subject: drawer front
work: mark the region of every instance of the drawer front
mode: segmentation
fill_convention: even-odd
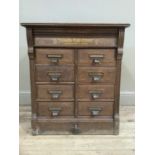
[[[69,49],[57,49],[45,48],[47,49],[42,48],[38,48],[37,50],[36,48],[36,63],[39,64],[49,64],[54,65],[69,64],[74,64],[74,55],[73,50]]]
[[[79,102],[78,105],[78,111],[79,115],[84,116],[89,116],[93,117],[102,116],[112,116],[113,112],[113,102]]]
[[[39,116],[55,117],[62,116],[73,116],[74,114],[73,108],[74,104],[73,102],[39,102],[38,105],[38,112]]]
[[[81,82],[90,82],[94,83],[98,82],[109,83],[113,83],[114,85],[115,81],[115,68],[113,67],[108,68],[102,67],[79,67],[78,70],[78,81]]]
[[[114,86],[112,85],[79,85],[78,88],[78,100],[81,101],[103,101],[105,99],[114,99]]]
[[[64,66],[60,67],[61,66],[53,66],[41,65],[37,65],[36,68],[36,76],[37,74],[36,78],[37,82],[73,82],[74,80],[74,68],[71,66],[66,66],[68,67]]]
[[[89,121],[89,123],[87,122],[79,123],[77,127],[79,129],[79,133],[82,134],[104,134],[102,135],[107,134],[113,134],[113,122],[108,121],[106,122],[94,122],[90,123]]]
[[[115,36],[106,36],[104,37],[94,37],[80,38],[64,37],[59,38],[53,37],[55,38],[49,37],[35,37],[34,41],[35,45],[36,46],[48,47],[46,46],[54,47],[82,47],[80,46],[85,47],[116,47],[117,45],[117,37]]]
[[[39,134],[45,135],[54,134],[58,135],[61,134],[65,134],[69,135],[74,134],[91,134],[89,135],[96,134],[113,134],[113,123],[112,121],[100,122],[95,121],[93,122],[85,122],[77,123],[72,122],[58,123],[44,122],[40,121],[38,124],[39,130],[40,128]]]
[[[115,66],[115,50],[113,49],[81,49],[80,51],[79,49],[78,61],[79,65],[100,66]]]
[[[53,123],[49,122],[44,122],[40,121],[38,124],[38,126],[40,130],[39,132],[41,132],[38,134],[47,135],[52,134],[57,135],[62,134],[60,135],[65,134],[71,134],[72,125],[73,124],[64,122],[60,123],[56,123],[58,122],[55,123],[51,122]]]
[[[49,100],[60,101],[58,100],[63,101],[73,101],[74,99],[74,86],[72,85],[37,85],[37,99],[40,100],[47,100],[51,101]]]

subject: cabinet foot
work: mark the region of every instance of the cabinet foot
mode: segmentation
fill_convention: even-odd
[[[119,115],[115,115],[114,120],[114,128],[113,133],[114,135],[118,135],[119,133]]]
[[[40,131],[39,128],[35,128],[37,129],[32,129],[32,135],[35,136],[39,135]]]

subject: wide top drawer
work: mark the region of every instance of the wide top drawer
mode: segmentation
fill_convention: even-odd
[[[64,64],[74,64],[74,54],[72,49],[59,49],[43,48],[37,48],[36,51],[36,64],[46,64],[57,65],[61,64],[59,65]]]
[[[78,38],[70,37],[52,37],[48,36],[43,37],[37,36],[34,39],[34,43],[36,47],[117,47],[117,37],[115,36],[110,36],[94,37],[77,37]]]

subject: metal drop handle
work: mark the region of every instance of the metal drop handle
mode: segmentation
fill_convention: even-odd
[[[100,97],[102,93],[102,91],[89,91],[90,95],[91,95],[92,99],[96,99],[100,98]]]
[[[60,59],[62,59],[63,55],[59,54],[61,55],[52,54],[51,54],[47,55],[47,56],[53,64],[58,64]]]
[[[91,60],[92,58],[92,64],[100,64],[104,57],[104,55],[91,55],[89,56]]]
[[[50,112],[51,110],[51,115],[55,117],[58,116],[61,110],[61,108],[49,108]]]
[[[97,82],[101,80],[104,74],[104,73],[93,72],[89,72],[91,73],[88,73],[89,77],[91,78],[93,82]]]
[[[81,132],[79,127],[78,124],[73,124],[73,127],[71,131],[73,134],[79,134]]]
[[[59,81],[62,75],[61,73],[49,72],[48,75],[50,77],[51,81]]]
[[[52,97],[54,99],[59,99],[61,94],[62,94],[62,91],[56,91],[58,90],[54,91],[49,91],[49,95],[50,93]]]
[[[98,116],[101,111],[102,111],[102,108],[98,107],[93,107],[89,108],[90,111],[92,116]]]

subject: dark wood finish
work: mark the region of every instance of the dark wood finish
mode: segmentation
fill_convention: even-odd
[[[38,102],[38,116],[44,117],[45,116],[52,118],[53,116],[51,114],[51,109],[54,108],[59,108],[61,109],[60,112],[59,116],[73,116],[74,114],[74,108],[73,110],[74,106],[74,103],[72,102]]]
[[[57,101],[73,101],[74,99],[74,86],[72,85],[37,85],[37,99],[40,100]],[[54,91],[61,91],[60,97],[56,99],[54,98],[52,98],[52,92],[49,91],[53,91],[53,93],[53,94],[57,94],[58,93],[54,93]]]
[[[75,69],[74,74],[75,80],[74,95],[75,100],[74,105],[74,115],[76,119],[78,116],[78,100],[77,102],[78,98],[78,93],[77,95],[78,87],[78,73],[77,75],[78,71],[78,50],[75,49],[74,54],[75,62],[75,66],[74,71]]]
[[[115,68],[113,67],[110,68],[106,67],[79,67],[78,72],[78,82],[87,83],[97,84],[98,83],[107,83],[105,84],[109,83],[114,84],[115,82]]]
[[[72,128],[72,124],[70,123],[51,123],[43,122],[39,122],[38,125],[38,130],[39,130],[37,134],[46,134],[44,135],[49,134],[61,134],[63,133],[61,132],[65,132],[63,134],[66,134],[66,132],[70,131]],[[49,131],[54,131],[54,133],[53,133]]]
[[[42,65],[37,65],[36,68],[36,81],[39,82],[58,82],[56,83],[64,82],[73,82],[74,80],[74,67],[72,66],[52,66],[44,65],[40,66]]]
[[[81,116],[88,116],[92,117],[93,115],[91,113],[91,109],[89,108],[95,108],[93,109],[97,108],[101,108],[101,111],[94,117],[103,116],[112,116],[113,112],[113,102],[79,102],[78,105],[78,114]]]
[[[123,52],[124,37],[124,33],[125,29],[124,28],[120,28],[118,32],[119,32],[118,35],[118,46],[116,58],[116,69],[117,67],[116,72],[117,72],[116,77],[115,93],[115,97],[114,112],[114,133],[116,136],[119,132],[119,106],[120,92],[120,88],[121,72],[121,64]]]
[[[34,135],[43,134],[41,135],[55,134],[59,135],[60,134],[66,135],[71,134],[83,134],[87,135],[92,134],[101,134],[105,135],[109,134],[109,135],[113,134],[113,122],[96,122],[90,123],[86,122],[74,124],[75,123],[67,123],[69,122],[63,123],[52,123],[42,122],[43,121],[39,122],[37,130],[34,134]],[[76,124],[78,129],[79,129],[78,133],[75,132],[75,126]],[[95,130],[94,128],[95,125]]]
[[[84,134],[113,134],[113,128],[112,130],[113,123],[111,122],[105,122],[107,123],[103,122],[101,122],[97,123],[99,122],[88,123],[84,122],[86,123],[80,123],[78,124],[80,131]],[[95,125],[95,129],[94,127]]]
[[[48,28],[72,28],[70,27],[78,29],[77,28],[77,27],[82,28],[86,28],[84,27],[89,28],[87,27],[94,28],[98,28],[96,29],[103,28],[118,28],[125,27],[123,28],[130,26],[130,24],[126,23],[93,23],[95,24],[91,23],[21,23],[21,25],[27,27],[27,28],[30,27],[34,27],[32,28],[37,27],[44,28],[45,26],[46,30]],[[111,32],[110,30],[109,34]]]
[[[43,48],[36,48],[35,53],[36,51],[36,64],[46,64],[55,65],[74,64],[74,55],[73,50],[69,49],[59,49]],[[52,56],[53,54],[53,56],[56,55],[62,56],[62,58],[60,58],[58,64],[53,64],[50,58],[48,58],[48,55]]]
[[[94,47],[104,47],[102,46],[109,47],[116,47],[117,41],[118,40],[114,37],[111,37],[107,36],[109,37],[99,38],[87,38],[89,37],[77,38],[65,37],[61,38],[63,37],[55,38],[57,37],[52,38],[46,37],[35,37],[34,42],[35,46],[40,47],[78,47],[82,45],[82,46],[87,47],[85,46]]]
[[[120,87],[121,65],[123,50],[124,35],[125,29],[130,24],[67,24],[63,23],[59,24],[55,23],[23,23],[21,25],[26,27],[27,33],[28,51],[30,62],[31,93],[32,111],[32,135],[43,134],[119,134],[119,105]]]
[[[79,52],[78,58],[79,57],[78,61],[79,65],[92,66],[115,66],[115,49],[80,49]],[[93,56],[95,60],[95,55],[96,57],[96,58],[102,56],[104,57],[100,60],[100,63],[93,63]]]
[[[77,90],[78,96],[79,101],[102,101],[108,99],[114,99],[114,85],[79,85],[78,88],[78,92]],[[93,99],[92,95],[94,94],[98,93],[97,94],[99,93],[99,97],[95,99]]]

